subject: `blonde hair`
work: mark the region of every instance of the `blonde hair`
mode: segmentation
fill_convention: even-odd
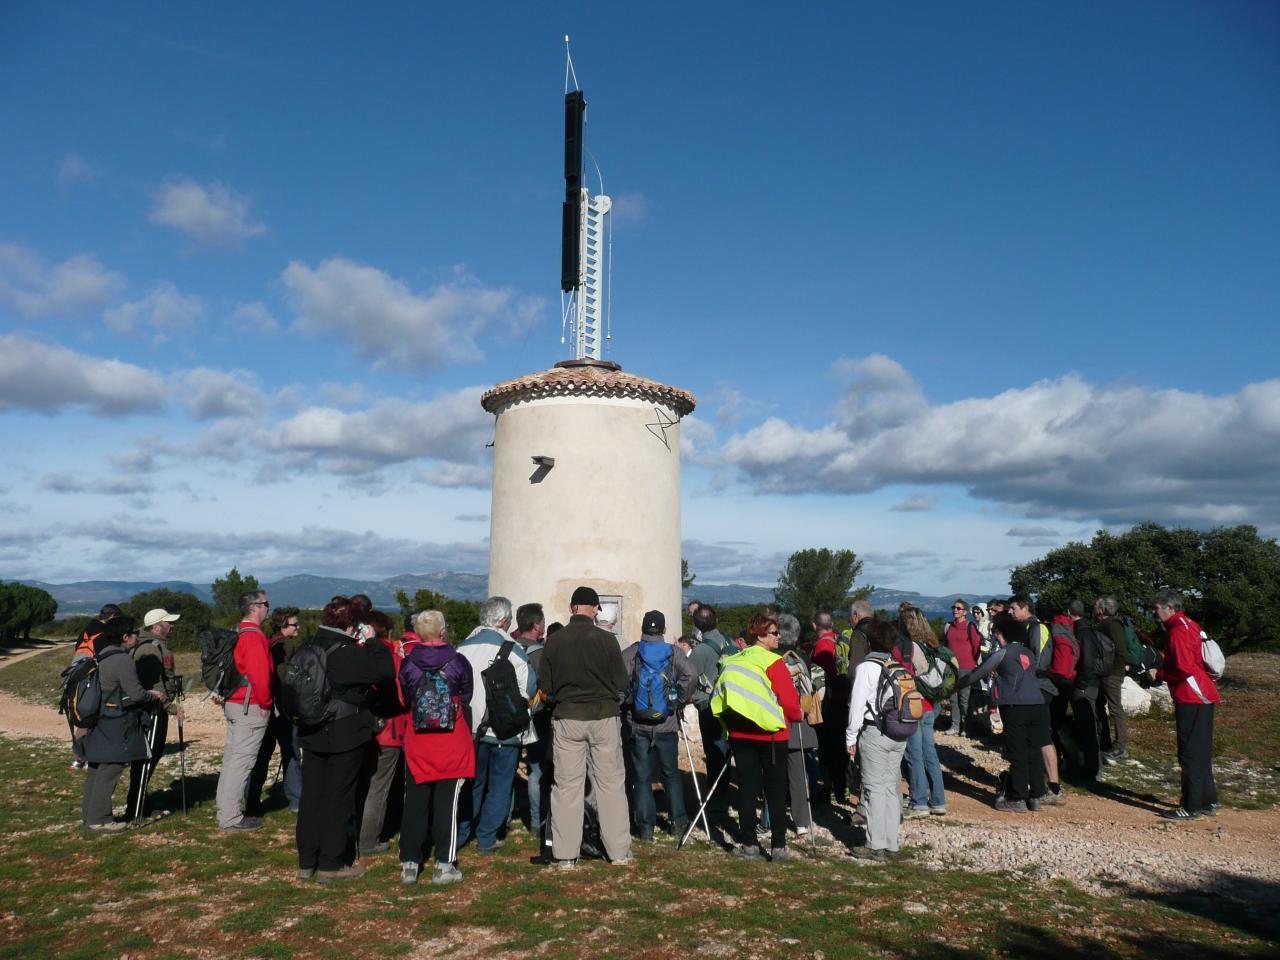
[[[911,606],[902,612],[903,624],[913,641],[934,648],[939,647],[939,641],[923,612],[918,608]]]
[[[436,639],[442,637],[446,628],[446,621],[442,612],[435,610],[427,610],[417,613],[412,619],[414,631],[421,639]]]

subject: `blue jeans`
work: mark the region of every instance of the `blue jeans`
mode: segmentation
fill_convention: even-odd
[[[485,850],[494,847],[498,832],[506,823],[510,810],[515,777],[520,753],[520,744],[503,744],[481,739],[476,745],[475,776],[471,792],[471,816],[475,817],[475,832],[478,849]],[[471,836],[472,824],[468,819],[459,825],[458,845],[462,845]]]
[[[688,817],[684,801],[682,777],[678,761],[678,733],[656,733],[633,724],[633,736],[629,744],[635,775],[633,807],[635,822],[642,836],[652,835],[656,825],[656,806],[652,789],[653,775],[652,763],[655,756],[660,766],[673,830],[680,833],[687,825]]]
[[[537,835],[541,827],[544,816],[549,812],[550,780],[548,771],[549,733],[546,740],[540,738],[543,732],[539,731],[540,740],[525,746],[525,757],[528,769],[527,787],[530,822],[530,832]],[[548,773],[545,784],[544,773]]]
[[[945,807],[946,801],[941,768],[936,749],[934,735],[934,725],[940,709],[937,704],[921,718],[918,731],[906,742],[906,755],[909,769],[910,805],[915,808],[923,808],[927,805],[932,808]]]

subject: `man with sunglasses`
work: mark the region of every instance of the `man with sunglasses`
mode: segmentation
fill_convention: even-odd
[[[946,645],[955,656],[957,669],[962,675],[976,669],[982,637],[975,624],[968,619],[968,603],[958,597],[952,606],[953,618],[946,626],[944,636]],[[951,698],[952,732],[962,737],[967,736],[967,724],[970,688],[966,685],[958,685]]]
[[[218,825],[221,829],[246,831],[260,829],[261,818],[243,815],[241,806],[245,799],[248,781],[268,726],[273,704],[274,674],[268,640],[261,625],[270,617],[270,606],[265,591],[250,591],[240,597],[241,620],[237,628],[238,637],[234,651],[235,666],[243,682],[222,704],[227,725],[223,759],[216,791],[216,810]]]

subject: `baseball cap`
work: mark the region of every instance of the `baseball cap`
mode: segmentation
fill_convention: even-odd
[[[146,613],[143,620],[143,625],[148,628],[163,621],[172,622],[179,620],[181,615],[174,613],[168,613],[164,608],[155,608]]]
[[[587,586],[579,586],[572,594],[570,602],[570,606],[588,605],[599,607],[600,605],[599,595],[594,589]]]
[[[652,610],[645,613],[642,622],[642,633],[652,635],[662,635],[665,631],[665,615],[661,612],[656,610]]]

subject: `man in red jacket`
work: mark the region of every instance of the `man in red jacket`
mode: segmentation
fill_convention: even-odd
[[[1178,759],[1181,770],[1181,806],[1162,815],[1167,819],[1196,820],[1204,815],[1217,816],[1218,800],[1212,766],[1212,747],[1215,706],[1220,700],[1216,685],[1205,668],[1201,651],[1201,627],[1184,614],[1181,595],[1174,591],[1162,591],[1155,596],[1154,612],[1166,629],[1167,639],[1163,668],[1151,671],[1152,678],[1167,683],[1174,704]]]
[[[266,592],[252,590],[240,598],[241,620],[237,628],[239,635],[234,652],[235,665],[244,683],[222,703],[227,726],[223,759],[217,786],[216,801],[218,826],[225,830],[257,830],[261,825],[261,818],[242,815],[248,779],[257,757],[272,711],[274,670],[268,640],[261,626],[271,614]]]

